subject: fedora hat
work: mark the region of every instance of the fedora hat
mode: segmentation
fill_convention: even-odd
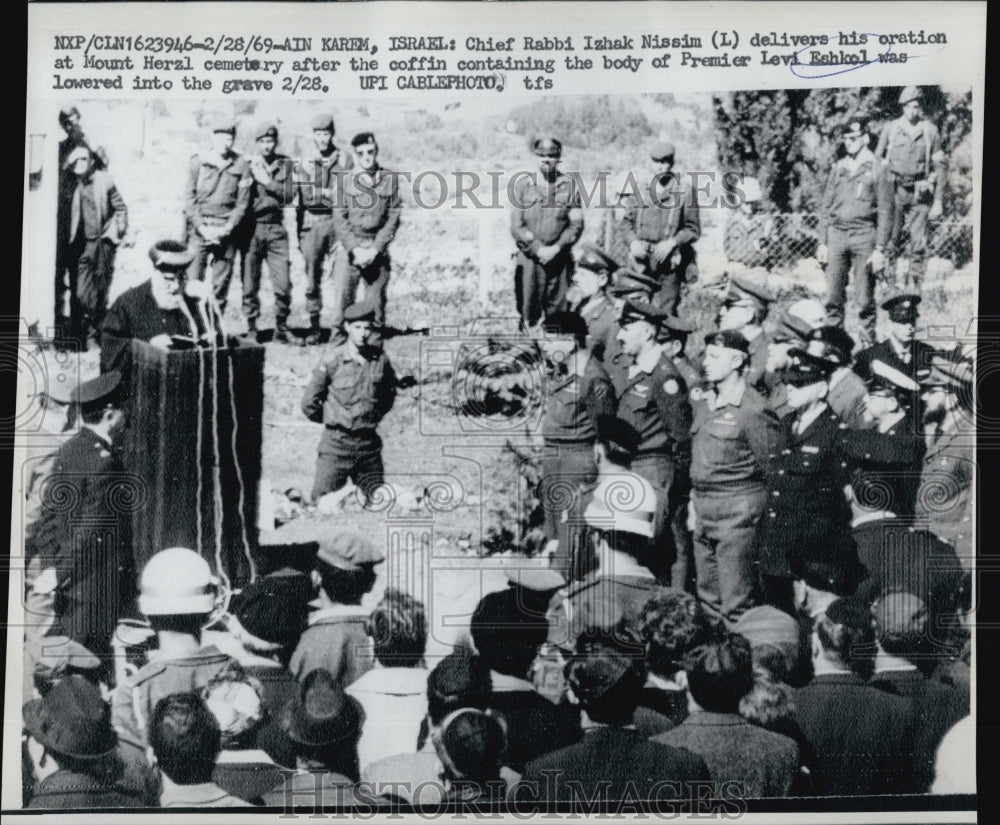
[[[26,730],[43,746],[56,754],[80,760],[97,760],[117,748],[117,737],[112,727],[110,708],[103,700],[97,687],[82,676],[74,674],[56,683],[43,699],[32,700],[23,706],[23,720]]]

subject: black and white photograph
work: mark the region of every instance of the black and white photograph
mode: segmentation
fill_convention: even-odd
[[[505,29],[476,28],[480,4],[356,3],[341,27],[331,5],[326,32],[285,18],[279,35],[248,15],[228,29],[198,29],[196,5],[165,9],[141,33],[47,3],[31,9],[20,315],[9,356],[17,366],[2,809],[7,815],[160,812],[208,822],[210,808],[278,820],[344,812],[371,818],[568,814],[752,819],[756,812],[912,812],[914,818],[976,816],[976,610],[983,597],[978,566],[979,267],[984,35],[967,40],[967,77],[938,67],[986,4],[966,3],[948,30],[818,22],[810,29],[744,15],[725,32],[706,6],[685,3],[689,34],[657,4],[590,4],[571,25],[552,12],[547,30],[510,18],[536,4],[507,4]],[[454,13],[454,35],[432,36],[418,22],[421,7]],[[642,8],[640,19],[622,20],[615,7]]]

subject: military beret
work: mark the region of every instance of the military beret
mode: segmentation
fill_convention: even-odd
[[[543,326],[546,334],[550,336],[563,337],[572,337],[579,340],[584,340],[588,332],[587,323],[579,313],[570,311],[561,311],[550,314],[544,319]]]
[[[867,382],[870,393],[891,393],[904,398],[908,395],[919,391],[919,384],[904,373],[881,360],[876,359],[871,362],[870,369],[870,374]]]
[[[918,308],[922,298],[915,294],[899,294],[891,297],[882,303],[881,308],[887,312],[891,321],[901,323],[914,323],[918,315]]]
[[[689,334],[695,331],[696,327],[692,322],[684,320],[672,315],[668,315],[662,321],[660,326],[661,332],[665,333],[670,338],[676,338],[681,340],[685,340]]]
[[[777,342],[794,342],[807,340],[812,330],[811,326],[803,319],[793,314],[787,308],[782,311],[772,338]]]
[[[355,134],[351,141],[351,145],[356,148],[363,145],[374,144],[376,143],[376,139],[374,133],[368,131]]]
[[[829,325],[812,330],[809,335],[809,351],[813,354],[836,361],[840,365],[846,365],[850,360],[855,344],[854,340],[842,327]]]
[[[904,106],[909,102],[915,100],[922,100],[922,95],[918,87],[914,86],[906,86],[901,91],[899,99],[899,105]]]
[[[554,138],[548,137],[543,138],[537,138],[532,141],[531,148],[534,154],[540,157],[557,158],[561,157],[562,144]]]
[[[792,364],[780,372],[781,381],[794,387],[805,386],[827,380],[837,365],[827,359],[821,358],[799,349],[792,349],[789,353]]]
[[[644,293],[648,295],[659,289],[660,284],[657,280],[646,275],[635,271],[628,267],[623,267],[615,272],[613,285],[608,289],[609,294],[618,297],[639,293]]]
[[[672,160],[675,156],[675,148],[672,143],[665,141],[659,141],[654,143],[650,150],[650,158],[655,162],[659,162],[667,160]]]
[[[385,560],[385,553],[368,539],[355,533],[345,531],[337,534],[331,538],[320,540],[317,558],[329,565],[344,570],[352,571],[361,569],[365,566],[377,564]]]
[[[71,395],[71,401],[85,407],[99,407],[113,402],[120,394],[122,377],[119,371],[110,371],[90,380],[82,382],[75,388]]]
[[[320,114],[313,117],[311,121],[311,127],[312,131],[327,131],[332,134],[335,133],[334,120],[332,115],[324,114]]]
[[[934,356],[928,369],[918,371],[918,383],[923,387],[942,387],[951,392],[961,394],[970,392],[973,384],[973,365],[968,360]]]
[[[64,162],[64,167],[62,168],[68,169],[78,160],[85,159],[90,161],[91,155],[91,150],[86,146],[82,145],[78,145],[68,154]]]
[[[705,337],[705,342],[706,346],[715,346],[738,351],[748,355],[749,351],[749,341],[743,334],[735,330],[723,330],[708,333]]]
[[[733,304],[747,301],[765,307],[774,300],[774,296],[762,285],[741,276],[735,276],[729,282],[729,287],[724,299],[724,304]]]
[[[565,577],[557,570],[552,568],[528,567],[507,568],[505,574],[510,586],[540,594],[553,594],[567,584]]]
[[[610,274],[620,269],[620,264],[596,245],[589,243],[585,243],[580,246],[580,253],[577,263],[578,267],[602,274]]]
[[[220,115],[212,120],[212,132],[215,133],[221,132],[230,134],[235,137],[236,131],[236,124],[233,118]]]
[[[843,137],[846,139],[860,137],[865,134],[865,124],[863,120],[859,119],[852,119],[844,128]]]
[[[911,593],[902,591],[894,591],[884,595],[875,602],[871,609],[876,625],[876,632],[880,640],[890,637],[923,636],[929,619],[926,605],[919,597]]]
[[[255,136],[255,140],[258,140],[269,137],[278,140],[278,131],[276,125],[270,122],[265,122],[258,125]]]
[[[626,299],[619,322],[623,326],[638,321],[644,321],[657,327],[666,317],[666,313],[649,302],[638,297],[631,297]]]
[[[171,270],[186,269],[192,261],[194,256],[185,244],[172,240],[161,240],[149,248],[149,256],[155,268],[163,270]]]
[[[365,320],[374,321],[375,315],[375,309],[373,305],[368,302],[363,301],[350,305],[344,310],[343,317],[345,322],[361,321]]]
[[[641,437],[637,430],[627,421],[608,414],[603,414],[598,416],[596,424],[597,432],[597,440],[601,443],[612,444],[620,450],[632,455],[636,453],[641,442]]]

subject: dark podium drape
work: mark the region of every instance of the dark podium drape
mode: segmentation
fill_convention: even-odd
[[[218,576],[237,588],[251,580],[257,556],[258,489],[261,471],[264,348],[256,345],[165,352],[139,340],[132,343],[128,435],[125,441],[125,465],[142,479],[147,501],[134,509],[133,537],[136,568],[139,572],[151,555],[170,546],[184,546],[201,553]]]

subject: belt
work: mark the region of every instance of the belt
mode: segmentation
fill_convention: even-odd
[[[375,426],[368,428],[349,429],[339,424],[328,424],[324,426],[329,430],[339,432],[351,436],[360,438],[365,437],[373,437],[377,435],[377,430]]]

